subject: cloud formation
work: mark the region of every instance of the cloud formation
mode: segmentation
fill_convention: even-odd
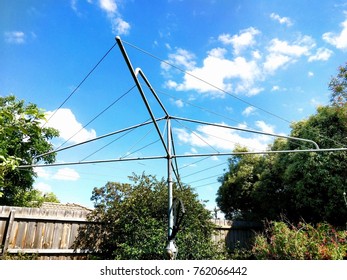
[[[75,116],[71,110],[67,108],[61,108],[54,112],[50,111],[46,112],[46,118],[49,120],[46,126],[55,128],[55,129],[59,130],[60,136],[64,141],[68,141],[72,143],[77,143],[92,139],[96,137],[96,133],[94,129],[89,129],[83,128],[82,124],[78,122]]]
[[[261,35],[261,31],[253,27],[250,27],[241,31],[235,35],[224,33],[218,36],[218,43],[222,45],[209,49],[206,56],[201,59],[201,63],[198,62],[196,55],[188,50],[180,48],[174,49],[168,55],[167,64],[163,62],[161,65],[165,77],[167,77],[166,86],[171,89],[179,91],[187,91],[192,90],[205,95],[215,98],[224,98],[226,93],[241,94],[252,96],[258,94],[263,91],[262,82],[282,69],[284,69],[290,65],[296,63],[301,59],[305,59],[309,62],[320,61],[327,61],[334,52],[324,47],[318,47],[314,39],[310,36],[300,34],[290,41],[277,38],[273,38],[262,44],[257,41],[257,37]],[[175,66],[182,70],[181,75],[174,67],[170,67],[170,64]],[[273,18],[277,18],[274,13]]]
[[[255,109],[254,107],[250,106],[247,107],[243,110],[242,115],[247,116],[249,116],[254,113]]]
[[[34,188],[37,190],[41,191],[43,193],[47,193],[52,192],[52,188],[49,184],[41,182],[37,182],[39,183],[35,183]]]
[[[315,54],[310,56],[308,60],[309,62],[316,61],[326,61],[330,58],[333,53],[334,52],[326,48],[318,48]]]
[[[102,9],[107,15],[111,23],[112,32],[116,35],[125,35],[129,33],[131,27],[129,23],[123,19],[121,15],[118,10],[118,6],[117,5],[116,0],[99,0],[98,4],[100,9]]]
[[[13,44],[24,44],[25,42],[26,36],[24,32],[20,31],[12,31],[10,32],[6,32],[4,33],[5,41],[6,43]]]
[[[270,16],[271,19],[276,21],[287,26],[288,26],[288,27],[293,25],[293,23],[291,19],[287,17],[281,17],[277,14],[275,13],[271,13]]]
[[[242,30],[241,30],[239,34],[231,36],[230,34],[223,34],[218,37],[218,38],[222,43],[226,45],[230,44],[234,47],[234,52],[237,56],[242,50],[249,48],[248,47],[252,46],[256,43],[255,36],[261,33],[260,32],[260,31],[255,28],[251,27],[250,28]]]
[[[124,20],[120,12],[117,4],[121,0],[86,0],[86,2],[97,7],[103,11],[106,15],[109,21],[111,26],[111,30],[114,35],[125,35],[130,32],[131,26],[128,22]],[[79,0],[70,0],[70,6],[77,16],[83,16],[83,13],[78,5]]]
[[[71,168],[60,168],[52,177],[52,178],[58,180],[73,181],[77,181],[80,177],[80,175],[78,173],[78,172]]]
[[[174,134],[181,143],[187,144],[195,148],[212,148],[219,152],[232,151],[237,144],[244,146],[253,151],[265,151],[269,143],[271,143],[272,137],[266,135],[245,133],[236,130],[228,129],[210,125],[198,125],[195,131],[190,131],[185,128],[174,128]],[[255,125],[259,131],[267,133],[274,133],[274,127],[262,121],[256,121]],[[245,128],[245,125],[240,125],[240,128]]]
[[[253,87],[255,80],[259,79],[260,72],[257,63],[253,60],[247,60],[246,58],[239,56],[233,59],[226,58],[227,50],[223,48],[216,48],[209,51],[208,55],[203,61],[203,65],[200,67],[196,67],[196,62],[191,59],[196,56],[187,51],[183,52],[180,48],[176,53],[169,54],[169,62],[173,64],[178,61],[184,71],[183,82],[179,83],[171,79],[167,81],[167,86],[180,91],[189,90],[195,90],[201,93],[205,93],[213,97],[224,97],[225,93],[224,91],[229,91],[254,93],[258,93],[258,89]],[[234,86],[230,82],[231,78],[238,81]],[[169,70],[169,68],[164,69]]]
[[[322,37],[325,41],[339,49],[346,51],[347,49],[347,19],[345,19],[340,25],[342,28],[340,32],[341,33],[327,32],[322,35]]]
[[[79,173],[75,170],[67,167],[58,169],[57,171],[47,171],[43,168],[38,167],[34,169],[34,170],[37,175],[38,178],[45,180],[54,180],[73,181],[77,181],[80,177]],[[48,184],[42,183],[36,188],[41,190],[43,189],[38,187],[42,187]]]

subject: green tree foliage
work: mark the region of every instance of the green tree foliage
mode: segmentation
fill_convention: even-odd
[[[88,219],[94,223],[88,224],[85,228],[80,230],[75,246],[82,249],[91,250],[99,253],[98,257],[102,259],[166,259],[165,248],[167,237],[167,230],[168,216],[167,203],[168,195],[166,181],[158,180],[153,176],[142,175],[140,176],[135,175],[131,177],[132,184],[109,182],[103,187],[94,189],[91,199],[94,203],[95,209]],[[185,205],[186,215],[180,230],[176,237],[176,244],[178,248],[178,259],[208,259],[221,258],[219,247],[214,244],[211,238],[214,227],[210,220],[210,214],[198,200],[197,195],[187,185],[180,189],[174,183],[174,196],[180,198]]]
[[[325,221],[335,225],[346,225],[347,208],[345,204],[343,194],[346,190],[347,182],[347,152],[339,151],[337,152],[316,152],[271,154],[262,156],[250,155],[233,156],[229,161],[229,169],[220,180],[221,184],[217,194],[217,203],[221,210],[230,218],[252,219],[257,220],[270,219],[280,219],[283,215],[296,222],[302,218],[308,222],[315,223]],[[333,106],[319,107],[316,114],[305,120],[293,124],[291,136],[315,140],[319,144],[320,148],[347,147],[347,105],[338,108]],[[314,148],[312,144],[307,142],[287,141],[277,139],[272,146],[271,150],[283,150],[310,149]],[[235,150],[240,152],[240,147]]]
[[[330,89],[332,93],[330,101],[335,106],[340,106],[346,103],[347,101],[347,63],[345,63],[345,65],[339,67],[337,76],[332,78],[329,84],[329,89]]]
[[[337,226],[345,226],[347,219],[347,209],[344,199],[344,193],[347,187],[347,151],[332,151],[330,152],[314,152],[270,154],[262,156],[247,155],[241,156],[232,156],[229,162],[229,169],[220,180],[221,186],[217,194],[217,203],[220,208],[228,217],[261,220],[265,219],[272,220],[279,220],[283,215],[293,221],[298,221],[302,218],[308,222],[316,223],[325,221]],[[291,136],[313,140],[322,148],[332,148],[347,147],[347,102],[341,102],[337,104],[333,101],[331,105],[317,108],[317,113],[304,120],[292,124]],[[276,139],[269,149],[279,150],[314,149],[313,143],[290,140]],[[346,75],[344,81],[340,81],[340,87],[335,88],[333,96],[338,99],[345,98],[345,89]],[[347,72],[341,68],[338,78]],[[239,146],[236,151],[240,150]]]
[[[229,160],[229,167],[227,171],[223,176],[219,178],[219,182],[222,184],[218,191],[216,201],[221,210],[225,213],[227,218],[232,219],[253,219],[254,217],[253,213],[257,212],[256,206],[254,203],[253,195],[255,190],[255,184],[259,179],[260,172],[259,168],[263,160],[261,156],[255,155],[234,155]],[[246,152],[248,149],[241,147],[236,147],[234,152]]]
[[[38,190],[34,189],[26,193],[26,199],[24,199],[25,203],[26,204],[22,206],[31,207],[41,207],[44,202],[49,202],[60,203],[60,202],[56,195],[52,192],[44,193]]]
[[[336,152],[314,153],[309,153],[291,154],[284,157],[283,162],[286,166],[283,181],[292,190],[292,201],[295,212],[292,211],[291,216],[298,219],[300,214],[307,222],[317,222],[326,221],[335,225],[344,225],[346,222],[347,209],[344,201],[343,194],[346,190],[347,182],[347,152]],[[347,147],[347,104],[338,108],[334,106],[319,107],[316,115],[310,117],[308,120],[299,122],[293,125],[292,132],[293,136],[311,139],[317,142],[321,148],[343,147]],[[288,142],[287,149],[293,149],[297,148],[293,142]],[[303,145],[299,148],[307,148],[307,144]]]
[[[14,96],[0,97],[0,204],[5,205],[9,205],[24,206],[27,202],[28,196],[27,192],[32,190],[35,174],[33,168],[23,169],[15,168],[19,165],[29,165],[33,163],[33,158],[48,151],[52,150],[51,138],[58,136],[58,131],[52,128],[42,127],[42,123],[45,119],[44,113],[34,104],[26,104],[22,101],[17,100]],[[54,153],[37,159],[47,163],[53,163],[55,159]]]

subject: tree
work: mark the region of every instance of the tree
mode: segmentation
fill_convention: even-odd
[[[340,106],[346,103],[347,101],[347,63],[344,64],[346,65],[338,67],[338,72],[337,76],[332,78],[329,84],[329,88],[332,92],[330,101],[332,105],[336,106]]]
[[[35,157],[52,150],[53,146],[50,142],[51,139],[58,136],[58,131],[52,128],[43,127],[43,122],[45,118],[44,112],[38,108],[35,104],[25,104],[23,100],[19,101],[13,95],[6,97],[0,97],[0,197],[0,204],[22,206],[26,204],[27,192],[32,190],[35,175],[34,168],[18,169],[18,165],[32,165]],[[42,161],[46,163],[52,163],[55,159],[55,154],[50,154],[36,158],[36,161]]]
[[[167,190],[167,183],[163,180],[157,180],[154,176],[140,175],[130,177],[132,184],[109,182],[103,187],[94,189],[91,199],[94,203],[95,209],[88,219],[92,222],[80,230],[75,247],[82,249],[91,250],[97,253],[99,258],[104,259],[165,259],[165,246],[167,238],[167,228],[168,218],[167,201],[168,197]],[[214,227],[210,220],[210,212],[198,201],[197,196],[188,185],[181,188],[174,184],[174,195],[182,200],[185,206],[186,214],[184,221],[176,237],[176,243],[178,247],[178,259],[212,259],[221,257],[219,248],[213,242],[211,238]]]
[[[344,195],[347,189],[347,151],[332,152],[314,152],[270,154],[246,160],[250,155],[231,157],[230,162],[230,167],[227,173],[220,179],[221,185],[217,194],[217,204],[226,215],[234,218],[235,211],[239,210],[238,217],[242,218],[280,220],[283,215],[292,221],[298,221],[302,218],[308,223],[327,222],[337,226],[345,226],[347,213]],[[340,67],[337,76],[331,79],[329,86],[331,92],[331,104],[317,108],[317,113],[306,119],[292,124],[290,136],[308,139],[317,142],[320,148],[332,148],[347,147],[347,64]],[[312,143],[276,139],[269,149],[274,150],[310,149],[314,148]],[[248,172],[239,172],[244,169]]]
[[[343,194],[346,190],[347,180],[347,152],[333,152],[317,153],[313,152],[287,155],[284,160],[286,167],[283,178],[284,184],[290,185],[292,198],[296,212],[291,215],[298,220],[301,216],[308,222],[326,222],[336,225],[342,226],[346,224],[347,209],[344,203],[344,199]],[[318,108],[317,113],[306,120],[297,123],[293,125],[291,134],[296,137],[306,138],[311,139],[317,142],[321,148],[343,147],[347,147],[347,103],[342,106],[327,106]],[[292,142],[288,142],[287,149],[294,149],[299,148]],[[300,144],[300,148],[308,148],[307,144]]]
[[[41,207],[44,202],[49,202],[60,203],[60,202],[56,195],[52,192],[44,193],[38,190],[34,189],[26,193],[26,199],[24,200],[26,203],[26,204],[22,206],[29,207]]]
[[[222,184],[217,193],[217,203],[220,208],[229,217],[235,218],[235,210],[239,211],[237,218],[260,220],[264,219],[279,220],[282,215],[293,221],[298,221],[302,218],[308,222],[327,222],[337,226],[345,226],[347,211],[343,194],[346,190],[347,180],[347,152],[340,151],[338,152],[316,152],[273,154],[265,155],[260,157],[252,155],[235,156],[231,157],[229,171],[220,179]],[[347,103],[338,107],[334,106],[319,107],[316,114],[311,116],[306,120],[300,121],[292,125],[291,136],[313,140],[319,144],[320,148],[347,147]],[[313,149],[312,144],[307,142],[287,141],[277,139],[271,147],[272,150]]]
[[[259,180],[261,164],[260,163],[262,160],[261,156],[249,154],[251,155],[238,155],[232,156],[229,160],[229,169],[223,176],[218,179],[221,185],[217,193],[216,202],[222,212],[226,213],[226,218],[233,219],[254,219],[254,216],[257,210],[257,205],[254,204],[253,193],[254,193],[255,183]],[[234,152],[248,152],[246,148],[238,146],[234,150]]]

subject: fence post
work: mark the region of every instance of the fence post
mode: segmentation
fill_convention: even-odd
[[[12,210],[11,208],[9,215],[8,222],[6,226],[4,235],[5,237],[2,253],[2,255],[5,255],[7,251],[9,244],[11,233],[12,231],[15,214],[15,210]]]

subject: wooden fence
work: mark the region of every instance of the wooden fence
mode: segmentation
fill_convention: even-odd
[[[227,247],[232,250],[236,248],[248,248],[251,246],[253,238],[257,232],[259,232],[262,228],[261,223],[250,222],[244,221],[237,221],[223,220],[219,219],[217,220],[213,220],[214,224],[216,225],[216,229],[214,234],[212,237],[215,242],[220,242],[224,243]]]
[[[88,223],[86,219],[89,212],[82,210],[59,210],[39,208],[28,208],[0,206],[0,254],[35,254],[40,259],[81,259],[86,258],[87,254],[81,251],[72,249],[74,241],[78,234],[78,230],[81,225]],[[237,245],[247,247],[251,238],[254,236],[254,230],[260,229],[257,224],[245,222],[233,222],[225,220],[212,220],[216,225],[216,232],[212,238],[217,242],[224,242],[228,247],[232,249]]]
[[[22,253],[37,254],[40,259],[78,259],[83,258],[81,253],[72,249],[73,243],[78,233],[78,230],[81,225],[86,223],[86,218],[88,211],[78,210],[80,211],[46,209],[42,208],[27,208],[0,206],[0,254],[18,254]]]

